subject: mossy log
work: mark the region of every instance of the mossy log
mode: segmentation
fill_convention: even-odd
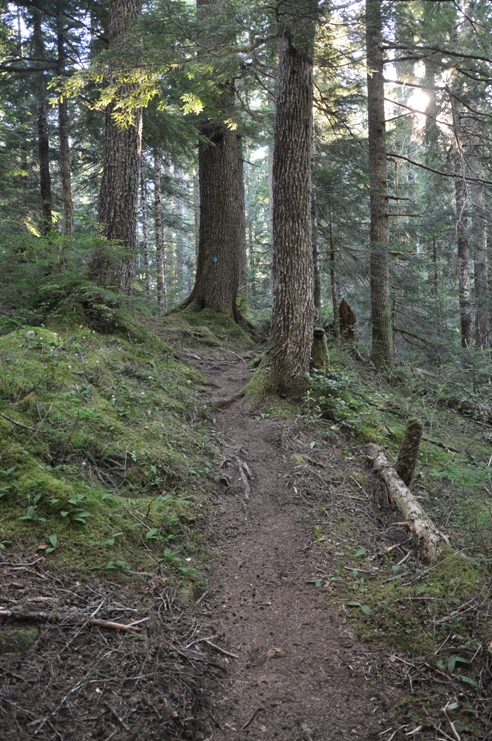
[[[440,545],[444,542],[449,544],[447,537],[442,533],[438,529],[416,500],[411,492],[398,475],[395,469],[388,461],[382,449],[374,444],[369,444],[366,448],[367,456],[373,463],[373,469],[381,475],[393,499],[408,525],[423,561],[430,562],[435,561],[439,555]]]
[[[423,429],[423,425],[420,419],[415,418],[408,421],[405,433],[398,455],[396,466],[396,472],[406,486],[409,486],[414,476],[416,466],[418,458]]]

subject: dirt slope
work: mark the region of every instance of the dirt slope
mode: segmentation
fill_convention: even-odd
[[[386,691],[380,681],[361,669],[360,647],[344,638],[338,609],[309,580],[315,569],[317,554],[312,548],[313,532],[303,521],[303,509],[294,486],[290,485],[293,468],[287,439],[292,436],[291,423],[254,415],[241,399],[235,398],[247,379],[246,364],[239,362],[219,362],[202,368],[216,388],[219,409],[217,422],[224,439],[224,490],[216,516],[216,542],[220,555],[208,596],[203,601],[201,634],[206,633],[238,658],[227,657],[228,671],[214,691],[210,720],[200,739],[276,739],[284,741],[310,740],[377,739],[388,726],[389,704]]]

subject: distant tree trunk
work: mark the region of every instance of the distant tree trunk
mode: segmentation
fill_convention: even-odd
[[[241,309],[245,308],[247,302],[248,290],[248,276],[247,253],[246,223],[245,204],[244,162],[243,153],[242,138],[238,135],[237,139],[238,151],[238,188],[240,216],[240,266],[238,291],[242,299]]]
[[[369,165],[371,225],[370,230],[371,251],[370,266],[372,341],[371,359],[378,370],[390,365],[392,352],[391,316],[389,281],[389,215],[387,186],[386,137],[384,101],[384,89],[381,0],[366,0],[366,43],[367,63]]]
[[[58,115],[60,158],[60,166],[64,219],[63,224],[64,248],[71,247],[73,235],[73,208],[71,178],[69,134],[70,127],[66,95],[61,94],[58,99]],[[62,78],[65,74],[66,57],[64,27],[63,0],[57,0],[56,11],[57,37],[57,74]]]
[[[193,198],[194,220],[195,253],[195,257],[198,256],[199,234],[200,210],[199,180],[198,174],[194,170],[193,179]]]
[[[304,0],[298,3],[286,3],[279,18],[279,62],[273,162],[273,299],[272,325],[268,347],[261,370],[268,390],[288,395],[298,395],[306,388],[313,337],[314,299],[311,205],[313,62],[313,54],[317,3],[313,0]]]
[[[458,265],[458,288],[460,315],[460,322],[461,344],[463,348],[471,347],[472,337],[472,315],[468,225],[467,202],[467,192],[464,169],[461,116],[457,100],[452,95],[452,104],[455,141],[455,151],[454,155],[455,165],[455,176],[456,230]]]
[[[36,115],[37,125],[37,138],[40,180],[40,190],[42,205],[42,212],[43,234],[48,235],[53,226],[51,181],[50,168],[50,154],[47,115],[48,108],[46,97],[46,84],[45,75],[42,71],[37,74],[37,111]],[[41,24],[41,17],[39,9],[33,9],[33,44],[35,56],[39,59],[43,59],[45,55]]]
[[[145,170],[145,161],[142,155],[140,165],[140,204],[142,231],[142,256],[145,274],[145,290],[146,296],[150,298],[151,294],[151,284],[150,263],[148,229],[147,188],[147,182]]]
[[[474,268],[475,310],[475,344],[478,349],[486,349],[490,347],[490,334],[491,328],[490,323],[487,252],[486,220],[487,216],[484,206],[484,183],[471,181],[469,190],[471,197],[472,208],[471,219],[471,229],[474,258]],[[478,134],[474,134],[471,139],[470,148],[468,159],[472,178],[483,178],[484,174],[480,152],[481,146]]]
[[[139,164],[141,155],[142,123],[141,109],[134,109],[132,124],[123,129],[115,120],[115,102],[106,108],[105,143],[102,184],[100,191],[98,220],[102,225],[102,235],[121,244],[121,251],[116,264],[109,259],[107,253],[100,249],[93,255],[89,271],[92,278],[103,284],[116,284],[123,293],[132,293],[136,269],[137,245],[136,233],[138,202]],[[142,15],[142,0],[110,0],[109,13],[109,45],[111,50],[122,55],[118,63],[122,66],[114,72],[115,80],[133,55],[138,54],[135,50],[136,44],[131,34],[131,24]],[[117,97],[126,97],[134,88],[132,83],[121,83]]]
[[[334,334],[337,344],[340,340],[340,319],[338,305],[338,297],[336,281],[335,262],[336,257],[335,248],[335,244],[333,232],[332,207],[330,203],[329,208],[329,238],[330,260],[330,282],[332,303]]]
[[[164,248],[163,222],[162,215],[161,180],[161,158],[159,150],[155,148],[154,153],[154,229],[155,235],[156,269],[157,304],[159,312],[163,312],[166,308],[166,294],[165,271]]]
[[[316,194],[314,184],[312,188],[311,207],[312,237],[313,263],[314,279],[314,298],[315,320],[319,321],[321,314],[322,299],[321,298],[321,276],[319,256],[318,233],[317,211]],[[315,161],[313,156],[312,168],[314,173],[314,163]]]

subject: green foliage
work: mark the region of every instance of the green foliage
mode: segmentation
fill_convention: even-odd
[[[63,326],[54,331],[43,327],[26,327],[0,337],[0,433],[4,441],[0,455],[0,503],[3,543],[34,547],[41,539],[48,542],[46,553],[56,552],[57,560],[72,559],[81,568],[104,566],[108,560],[107,548],[120,555],[110,560],[136,564],[152,553],[156,559],[176,539],[173,549],[177,554],[171,565],[175,572],[190,575],[196,567],[188,563],[181,551],[188,526],[197,516],[200,499],[207,490],[207,479],[214,456],[213,439],[199,421],[205,412],[197,395],[201,376],[173,360],[168,346],[143,330],[126,338],[101,335],[85,326]]]
[[[339,370],[331,369],[326,374],[316,371],[312,371],[309,376],[309,389],[306,394],[304,401],[306,413],[315,419],[323,419],[331,421],[339,425],[348,433],[354,433],[361,420],[360,413],[363,407],[361,403],[356,401],[349,393],[351,382],[350,376]]]

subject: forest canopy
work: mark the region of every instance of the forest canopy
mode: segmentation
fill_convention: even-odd
[[[314,319],[339,337],[339,303],[345,299],[356,318],[359,346],[379,367],[401,361],[435,365],[489,349],[491,328],[489,206],[492,181],[490,152],[491,8],[488,2],[388,1],[262,4],[237,0],[187,2],[122,0],[87,5],[65,0],[40,0],[4,4],[0,32],[0,140],[2,217],[0,303],[5,331],[23,323],[43,323],[45,314],[73,295],[90,294],[96,284],[110,301],[138,300],[157,313],[187,303],[198,309],[207,306],[257,321],[269,316],[276,287],[290,258],[284,254],[272,282],[271,266],[289,234],[297,232],[291,219],[298,207],[288,207],[277,223],[286,225],[285,234],[275,234],[276,149],[279,145],[279,39],[287,39],[289,49],[305,56],[312,68],[312,125],[308,182],[298,188],[309,194],[311,221],[305,245],[313,254],[313,283],[295,290],[295,299],[315,307]],[[293,132],[289,142],[293,174],[301,170],[299,141]],[[309,334],[314,320],[306,319],[303,332]],[[291,258],[298,264],[297,244]]]

